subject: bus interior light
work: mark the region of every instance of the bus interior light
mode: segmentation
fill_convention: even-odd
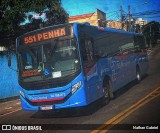
[[[72,94],[76,91],[81,87],[81,81],[78,82],[72,86]]]

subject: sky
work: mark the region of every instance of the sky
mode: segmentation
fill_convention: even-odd
[[[96,11],[96,7],[97,8],[106,13],[106,16],[107,20],[120,20],[120,5],[122,5],[123,13],[127,15],[128,13],[128,7],[130,4],[131,13],[133,16],[133,18],[142,18],[148,21],[149,22],[154,20],[160,22],[160,0],[61,0],[63,8],[66,10],[70,17],[71,16],[79,15],[83,14],[92,13]],[[143,15],[143,16],[139,14],[139,16],[135,16],[135,13],[149,13],[152,15]],[[156,12],[158,14],[155,14],[155,10]]]

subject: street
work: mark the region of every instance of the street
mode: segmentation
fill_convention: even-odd
[[[133,130],[129,128],[128,130],[115,129],[113,130],[115,124],[123,124],[127,125],[132,124],[138,126],[138,124],[152,124],[152,126],[160,123],[160,114],[159,116],[160,108],[159,104],[160,102],[160,48],[157,48],[149,54],[149,60],[150,68],[147,76],[145,76],[139,84],[131,83],[120,90],[116,94],[114,99],[110,101],[109,105],[102,105],[98,102],[91,105],[91,109],[87,112],[85,112],[89,110],[84,110],[77,112],[75,109],[71,110],[64,110],[57,112],[50,112],[46,113],[33,111],[22,111],[19,99],[8,102],[4,102],[0,103],[0,124],[21,124],[25,125],[30,124],[30,125],[34,124],[38,125],[47,124],[65,124],[74,124],[84,125],[80,127],[85,130],[75,130],[77,131],[71,130],[45,130],[45,132],[85,132],[87,133],[92,132],[96,133],[97,132],[121,132],[138,132],[143,131],[141,130]],[[104,129],[104,126],[101,130],[101,124],[103,127],[103,124],[113,124],[111,128]],[[143,130],[145,132],[149,132],[153,131],[158,132],[160,125],[159,125],[158,129],[152,130]],[[88,125],[93,125],[92,128]],[[144,101],[141,104],[140,101]],[[87,125],[89,126],[87,130]],[[42,128],[43,131],[43,125]],[[114,122],[113,120],[114,117]]]

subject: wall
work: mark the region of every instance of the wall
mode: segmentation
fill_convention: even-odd
[[[19,86],[18,83],[17,76],[17,72],[16,72],[8,67],[8,63],[6,54],[5,54],[1,52],[0,55],[0,99],[8,98],[10,97],[17,96],[19,92],[18,91]],[[12,62],[12,66],[15,70],[17,68],[16,65],[16,56],[14,55],[11,56]]]
[[[107,26],[108,27],[112,28],[121,29],[121,22],[119,21],[114,21],[110,20],[112,21],[108,21]]]
[[[78,22],[83,23],[84,22],[88,22],[92,25],[98,26],[98,19],[101,19],[106,21],[106,14],[98,9],[95,9],[97,10],[93,13],[88,14],[84,14],[76,16],[71,16],[68,20],[69,23]],[[76,18],[75,21],[74,18]],[[77,19],[78,18],[79,16],[79,19]]]

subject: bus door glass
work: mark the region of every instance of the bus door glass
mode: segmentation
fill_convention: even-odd
[[[148,68],[148,61],[146,60],[148,60],[146,51],[145,46],[144,37],[142,36],[135,36],[134,41],[135,48],[135,52],[138,56],[139,55],[137,59],[141,68],[141,72],[142,74],[146,72]]]
[[[91,40],[89,39],[82,39],[81,42],[81,50],[83,65],[83,69],[85,74],[87,74],[94,65],[95,63],[94,56],[93,52],[94,54],[93,45],[93,44]]]
[[[81,53],[83,68],[83,70],[85,77],[87,92],[88,95],[87,96],[89,101],[93,101],[98,96],[97,94],[99,90],[97,89],[98,87],[98,75],[96,62],[94,56],[94,52],[93,43],[92,39],[82,39],[81,42]]]

